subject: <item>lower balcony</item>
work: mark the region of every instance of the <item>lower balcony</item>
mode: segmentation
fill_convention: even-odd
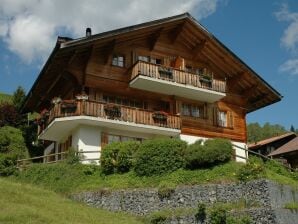
[[[208,75],[200,74],[200,75],[185,71],[168,67],[163,66],[141,61],[138,61],[132,68],[131,72],[131,76],[130,87],[143,90],[164,94],[169,95],[173,95],[194,100],[199,100],[199,101],[212,103],[217,101],[226,96],[226,82],[223,80],[218,80]]]
[[[175,115],[170,115],[160,111],[151,111],[135,108],[86,100],[69,100],[56,103],[49,111],[45,113],[39,123],[39,138],[44,140],[57,141],[80,125],[85,125],[98,126],[104,129],[110,129],[122,131],[126,131],[150,134],[160,136],[176,136],[180,135],[181,123],[180,117]]]

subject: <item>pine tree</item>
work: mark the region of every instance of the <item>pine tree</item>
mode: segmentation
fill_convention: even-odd
[[[293,125],[291,125],[290,130],[291,132],[295,132],[295,129]]]
[[[20,86],[18,86],[18,87],[14,93],[13,94],[13,103],[17,110],[20,110],[23,103],[25,99],[26,95],[24,88]]]

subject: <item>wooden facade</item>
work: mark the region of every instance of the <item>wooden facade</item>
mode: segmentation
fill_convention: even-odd
[[[48,122],[56,117],[80,115],[107,117],[104,108],[106,104],[119,106],[121,115],[114,119],[130,120],[136,123],[152,125],[163,125],[170,128],[180,129],[182,134],[205,137],[215,137],[228,138],[235,141],[246,142],[246,114],[257,109],[281,100],[280,94],[276,91],[207,31],[188,14],[184,14],[172,17],[75,40],[64,38],[58,38],[57,45],[37,80],[28,95],[23,109],[38,112],[46,108],[50,111]],[[216,102],[204,102],[200,98],[194,99],[164,94],[132,88],[129,83],[140,74],[153,78],[215,92],[225,93],[225,97]],[[75,110],[71,112],[61,112],[61,104],[53,106],[51,100],[58,96],[63,100],[74,100]],[[166,123],[156,123],[153,118],[153,114],[157,112],[163,112],[167,114]],[[75,101],[75,96],[83,92],[88,95],[88,100],[84,102],[84,112],[81,101]]]

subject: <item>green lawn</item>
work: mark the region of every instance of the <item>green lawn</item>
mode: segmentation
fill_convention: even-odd
[[[31,224],[49,224],[53,223],[58,224],[94,224],[92,223],[101,224],[117,223],[132,224],[142,223],[139,218],[123,213],[114,213],[99,209],[89,207],[85,205],[67,199],[51,191],[42,189],[31,185],[19,183],[2,178],[0,178],[0,223],[10,224],[14,223]]]
[[[0,103],[5,102],[11,102],[12,100],[12,96],[8,94],[2,93],[0,91]]]

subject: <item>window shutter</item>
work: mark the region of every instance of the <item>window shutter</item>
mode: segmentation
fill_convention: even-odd
[[[227,123],[229,128],[233,128],[234,124],[233,117],[233,112],[232,111],[228,111],[227,114],[227,120],[228,118]]]
[[[214,126],[218,126],[218,108],[217,107],[213,107],[213,124]]]

